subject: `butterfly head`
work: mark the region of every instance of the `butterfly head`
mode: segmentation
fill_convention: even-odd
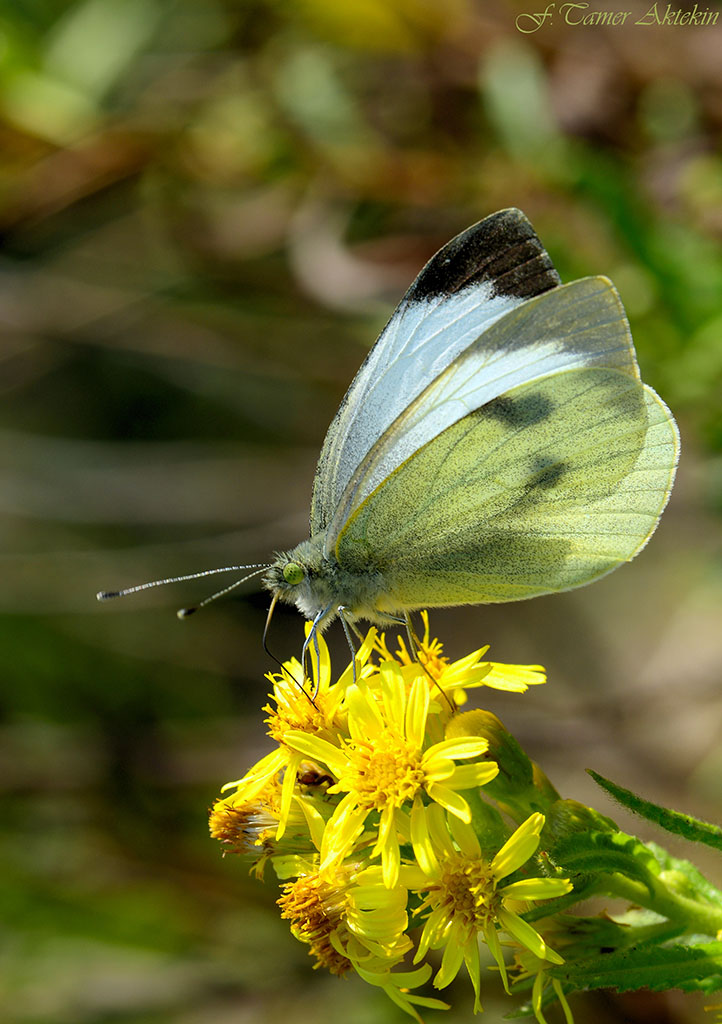
[[[290,551],[276,553],[275,559],[264,575],[263,584],[278,600],[295,605],[308,618],[312,618],[332,600],[332,589],[329,578],[328,569],[321,547],[313,540],[303,542]]]

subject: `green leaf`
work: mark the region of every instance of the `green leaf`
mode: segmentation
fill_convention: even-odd
[[[594,781],[620,803],[631,811],[673,833],[695,842],[700,842],[722,851],[722,827],[702,821],[693,817],[658,805],[644,799],[603,777],[591,769],[586,769]]]
[[[634,954],[648,960],[657,943],[670,941],[680,933],[679,926],[664,924],[647,924],[647,918],[659,918],[647,911],[633,911],[628,914],[629,923],[622,924],[607,917],[579,917],[575,915],[557,915],[556,926],[564,931],[554,932],[558,943],[563,935],[561,942],[566,963],[564,967],[549,972],[560,982],[565,993],[584,987],[576,974],[574,982],[567,982],[565,972],[566,966],[575,972],[579,969],[588,972],[596,964],[601,965],[601,970],[606,970],[612,962],[613,955],[619,958],[622,952],[631,949]],[[534,1017],[535,1012],[530,998],[522,1006],[504,1016],[511,1019]],[[532,987],[535,977],[529,976],[513,982],[513,992],[528,992]],[[544,1010],[558,1000],[554,991],[549,985],[542,995],[542,1006]],[[600,986],[587,985],[588,988]]]
[[[550,857],[563,874],[592,877],[597,875],[618,873],[644,883],[652,896],[653,888],[651,877],[659,875],[660,869],[655,857],[648,847],[639,840],[622,832],[588,832],[571,834],[548,851]]]
[[[696,866],[687,860],[674,857],[663,848],[652,842],[645,844],[651,850],[664,873],[676,872],[685,877],[688,887],[686,894],[695,898],[700,897],[713,906],[722,906],[722,891],[711,884],[702,874]]]
[[[626,991],[648,988],[656,992],[678,987],[685,991],[702,991],[708,993],[722,988],[722,942],[716,941],[702,944],[665,946],[656,948],[648,945],[620,950],[582,962],[563,964],[548,971],[564,985],[574,990],[605,988]]]

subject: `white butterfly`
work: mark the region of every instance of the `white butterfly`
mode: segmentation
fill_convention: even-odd
[[[276,599],[293,603],[320,628],[338,615],[380,623],[423,607],[517,600],[585,585],[634,557],[653,533],[672,487],[678,453],[678,432],[673,417],[656,393],[641,382],[628,323],[618,294],[606,277],[587,278],[564,285],[525,215],[512,209],[494,214],[455,237],[429,261],[405,295],[353,381],[326,436],[315,476],[309,540],[278,556],[263,578]]]
[[[316,471],[308,539],[270,563],[252,567],[276,600],[293,603],[314,624],[309,638],[339,615],[346,629],[358,619],[381,623],[406,618],[414,608],[509,601],[570,589],[593,581],[635,556],[653,533],[670,494],[678,456],[678,431],[671,413],[653,390],[641,382],[627,319],[615,287],[603,276],[563,284],[525,215],[511,208],[486,218],[451,240],[426,265],[407,292],[354,379],[327,433]]]

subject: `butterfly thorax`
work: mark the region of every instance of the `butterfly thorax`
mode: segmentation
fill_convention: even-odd
[[[361,573],[351,572],[340,565],[335,556],[324,552],[325,533],[320,533],[289,551],[276,553],[276,558],[263,577],[263,585],[280,600],[295,605],[307,619],[314,619],[325,610],[319,625],[326,626],[338,613],[339,608],[343,608],[351,617],[380,622],[387,619],[377,607],[386,590],[383,574],[374,569]]]

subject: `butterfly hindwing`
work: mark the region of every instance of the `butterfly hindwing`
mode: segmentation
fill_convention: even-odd
[[[618,293],[605,277],[582,279],[550,290],[525,302],[493,323],[428,384],[424,391],[407,407],[379,439],[353,475],[329,525],[325,549],[331,550],[350,516],[382,481],[430,440],[478,408],[522,384],[577,368],[599,366],[614,369],[638,381],[639,377],[630,331]]]
[[[652,533],[668,497],[676,462],[677,434],[673,419],[659,398],[633,375],[601,367],[568,370],[510,389],[441,432],[391,473],[352,515],[337,539],[336,553],[340,566],[360,573],[372,567],[385,578],[384,610],[520,599],[583,585],[634,557]]]

